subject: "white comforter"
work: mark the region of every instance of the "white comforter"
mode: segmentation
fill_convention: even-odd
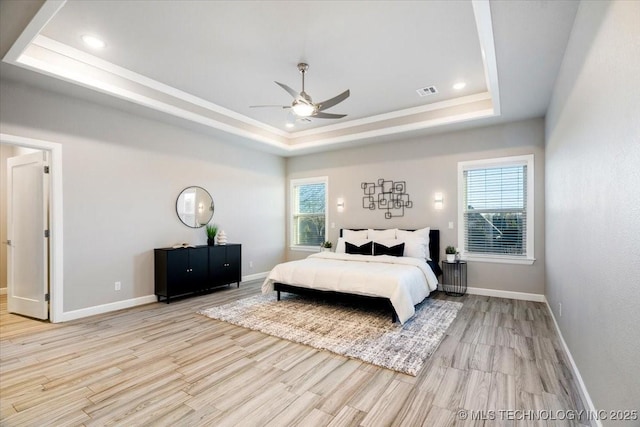
[[[427,263],[419,259],[404,257],[340,254],[329,252],[323,252],[310,255],[306,259],[279,264],[272,269],[262,286],[263,293],[273,291],[275,282],[313,289],[389,298],[402,324],[416,313],[414,306],[419,303],[437,288],[437,278]]]

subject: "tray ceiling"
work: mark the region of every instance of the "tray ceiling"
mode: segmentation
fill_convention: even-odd
[[[363,2],[269,1],[150,1],[131,2],[47,0],[5,56],[4,61],[105,93],[249,141],[257,146],[286,155],[311,149],[322,149],[390,135],[497,116],[501,113],[491,5],[488,1]],[[351,97],[326,112],[348,114],[341,120],[312,119],[308,122],[296,121],[294,129],[285,126],[291,114],[280,108],[248,108],[260,104],[290,105],[292,98],[273,82],[278,81],[300,91],[300,75],[295,67],[299,61],[310,64],[304,87],[317,103],[350,88]],[[83,42],[84,35],[95,35],[107,43],[103,49],[92,49]],[[416,90],[434,85],[439,93],[421,98]],[[458,82],[466,83],[463,89],[452,88]]]

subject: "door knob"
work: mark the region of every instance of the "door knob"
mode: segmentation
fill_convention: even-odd
[[[11,240],[6,240],[8,241],[3,241],[3,243],[9,246],[11,246],[12,243]]]

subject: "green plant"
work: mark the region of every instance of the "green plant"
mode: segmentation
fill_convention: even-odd
[[[216,234],[217,234],[218,228],[215,224],[209,224],[207,225],[206,226],[206,233],[208,238],[215,238]]]
[[[453,246],[447,246],[445,250],[445,253],[448,254],[456,254],[457,252],[455,247]]]
[[[332,248],[332,242],[328,241],[324,241],[321,245],[321,247],[326,248]]]

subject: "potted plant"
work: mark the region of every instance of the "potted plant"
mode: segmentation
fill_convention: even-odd
[[[332,247],[332,243],[329,241],[324,241],[321,245],[321,250],[324,251],[330,251]]]
[[[211,246],[215,245],[215,237],[217,233],[218,229],[218,227],[213,224],[207,224],[206,227],[207,241],[207,245]]]
[[[445,250],[446,255],[447,259],[447,262],[455,262],[455,260],[457,252],[456,248],[453,246],[447,246]]]

